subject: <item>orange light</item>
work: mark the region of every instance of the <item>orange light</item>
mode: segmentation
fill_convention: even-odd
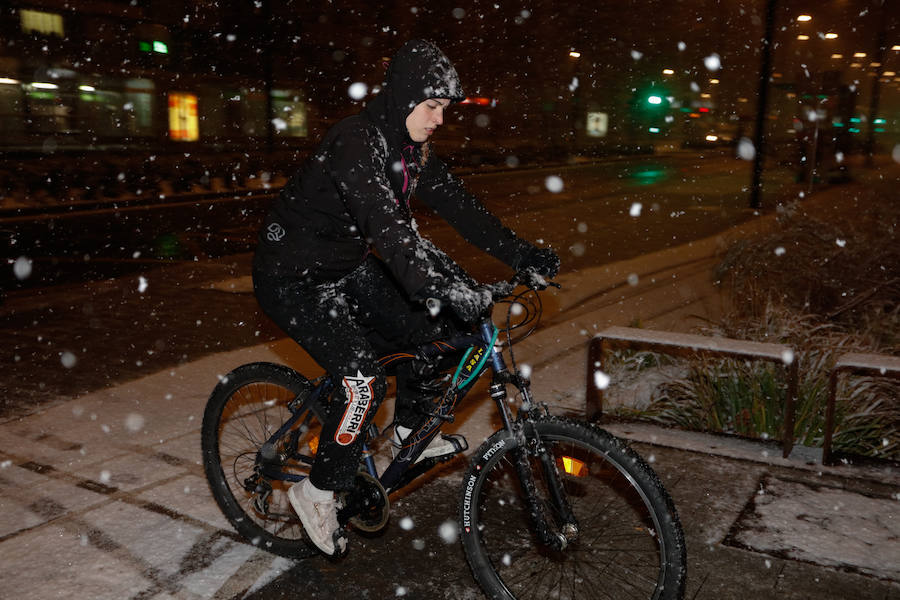
[[[473,104],[481,106],[496,105],[497,101],[486,97],[466,97],[460,104]]]
[[[310,451],[314,456],[317,452],[319,441],[319,436],[314,436],[309,440],[308,445]]]
[[[567,456],[563,456],[558,460],[566,474],[576,477],[584,477],[588,475],[588,468],[584,462],[575,458]]]

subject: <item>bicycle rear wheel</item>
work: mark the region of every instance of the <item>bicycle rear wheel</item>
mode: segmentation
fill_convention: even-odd
[[[222,379],[210,396],[204,414],[201,436],[204,469],[214,498],[230,523],[248,541],[272,553],[291,558],[313,555],[315,551],[308,543],[303,526],[291,507],[287,495],[291,482],[281,479],[279,474],[306,476],[312,464],[321,426],[320,408],[307,406],[295,425],[271,445],[263,449],[263,445],[293,415],[287,406],[300,407],[314,387],[306,378],[288,367],[271,363],[251,363],[237,368]]]
[[[565,548],[557,551],[542,544],[535,535],[514,463],[515,440],[505,431],[497,432],[479,448],[465,476],[460,505],[461,534],[465,553],[476,578],[489,597],[507,600],[604,598],[617,599],[682,599],[686,575],[686,553],[682,529],[672,501],[656,475],[637,454],[612,435],[587,423],[546,417],[533,425],[559,472],[566,495],[578,523],[578,537]],[[563,525],[548,491],[543,463],[536,457],[530,458],[540,506],[551,528]]]

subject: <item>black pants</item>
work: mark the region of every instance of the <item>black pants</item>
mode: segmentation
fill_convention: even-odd
[[[344,490],[350,488],[359,463],[365,430],[372,421],[386,391],[385,370],[377,363],[379,357],[442,337],[454,329],[449,320],[431,317],[425,308],[411,304],[394,282],[381,261],[371,256],[360,267],[338,281],[317,284],[304,280],[273,278],[254,271],[254,289],[261,308],[283,331],[302,346],[316,362],[330,374],[342,378],[331,404],[337,408],[325,416],[316,458],[310,474],[311,482],[320,489]],[[397,373],[398,396],[394,414],[400,424],[415,429],[423,419],[414,406],[416,395],[407,391],[406,380],[410,374],[408,368],[400,367]]]

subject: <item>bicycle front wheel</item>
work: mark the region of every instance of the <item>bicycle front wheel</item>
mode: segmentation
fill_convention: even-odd
[[[203,464],[212,494],[223,513],[235,529],[250,542],[272,553],[291,558],[309,556],[316,552],[309,544],[302,524],[290,505],[287,492],[292,482],[288,479],[307,475],[313,462],[321,426],[319,407],[306,406],[294,426],[277,439],[270,439],[292,415],[289,405],[296,411],[310,394],[313,386],[306,378],[288,367],[271,363],[253,363],[239,367],[224,377],[212,392],[205,410],[201,432]]]
[[[532,435],[539,436],[551,460],[529,457],[537,491],[538,506],[551,528],[562,528],[564,519],[547,485],[549,468],[558,472],[568,503],[577,522],[578,534],[562,551],[550,548],[537,540],[514,462],[515,440],[506,431],[497,432],[478,449],[464,479],[460,507],[461,534],[465,553],[477,581],[490,598],[507,600],[544,599],[682,599],[686,577],[686,552],[682,529],[672,501],[654,472],[637,454],[608,432],[589,424],[557,418],[536,420]]]

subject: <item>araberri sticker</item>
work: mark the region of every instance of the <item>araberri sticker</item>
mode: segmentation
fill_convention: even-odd
[[[355,377],[348,376],[343,378],[342,384],[348,400],[346,406],[345,411],[335,435],[335,440],[339,445],[346,446],[354,442],[362,429],[367,414],[372,404],[373,396],[372,383],[375,379],[374,375],[368,378],[359,371]]]

